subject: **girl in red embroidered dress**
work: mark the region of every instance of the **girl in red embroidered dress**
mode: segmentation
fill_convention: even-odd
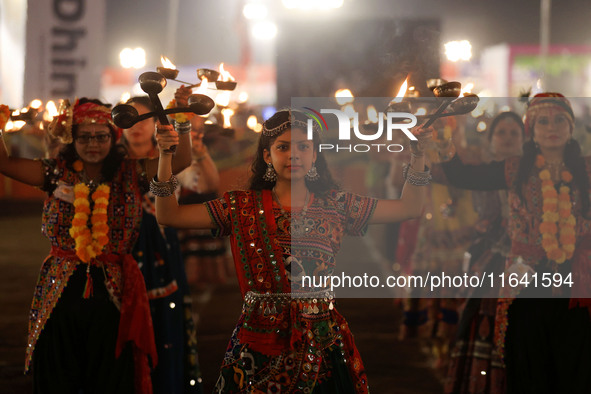
[[[162,192],[156,200],[157,217],[160,223],[179,228],[212,228],[220,235],[230,235],[235,264],[244,301],[243,311],[226,352],[216,390],[221,393],[250,392],[264,392],[367,393],[368,385],[362,362],[345,319],[337,311],[330,291],[299,287],[303,275],[322,276],[331,275],[343,235],[364,235],[368,224],[401,221],[421,214],[424,197],[423,187],[407,184],[401,200],[378,200],[338,190],[331,177],[323,156],[318,152],[319,136],[315,131],[313,140],[308,140],[305,132],[307,116],[299,112],[282,110],[265,122],[252,169],[253,173],[248,190],[225,193],[223,198],[203,204],[178,206],[175,199]],[[429,176],[424,170],[422,144],[417,144],[411,163],[413,172],[425,182]],[[170,160],[164,149],[168,144],[159,141],[161,155],[158,175],[161,180],[171,179]],[[420,140],[427,138],[431,133],[419,133]]]

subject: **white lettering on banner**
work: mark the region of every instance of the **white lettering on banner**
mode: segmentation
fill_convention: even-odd
[[[43,1],[29,0],[27,27],[27,55],[24,100],[26,102],[34,98],[39,98],[43,100],[79,97],[83,96],[96,97],[100,96],[100,87],[101,75],[105,60],[103,48],[104,38],[105,8],[104,0],[53,0]]]

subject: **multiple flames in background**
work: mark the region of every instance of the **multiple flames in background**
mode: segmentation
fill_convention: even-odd
[[[245,90],[237,94],[228,90],[219,90],[215,88],[215,81],[209,81],[204,76],[199,83],[189,85],[194,88],[193,93],[207,95],[213,98],[216,104],[213,115],[203,115],[207,118],[206,123],[218,123],[225,129],[233,129],[233,118],[239,106],[247,106],[248,94]],[[49,101],[45,103],[38,99],[30,101],[28,106],[19,110],[13,110],[10,119],[5,128],[5,132],[15,132],[29,127],[43,132],[58,113],[59,102]],[[361,111],[355,107],[355,97],[350,89],[345,88],[336,90],[334,97],[341,110],[353,117],[355,112],[365,119],[359,119],[367,124],[374,124],[379,122],[380,111],[373,105],[369,105]],[[490,100],[485,99],[480,101],[478,105],[471,114],[475,118],[480,119],[475,130],[481,132],[486,131],[492,110]],[[408,76],[399,88],[391,103],[401,103],[406,97],[418,97],[418,92],[414,86],[408,86]],[[251,110],[246,119],[244,126],[249,130],[258,133],[262,130],[262,117]],[[224,68],[224,63],[220,63],[218,68],[219,76],[218,81],[236,81],[229,71]],[[414,105],[412,112],[415,116],[426,115],[430,109],[426,106]],[[168,69],[176,69],[175,64],[165,56],[161,56],[162,66]],[[467,83],[462,88],[461,94],[470,93],[474,87],[474,83]],[[121,96],[120,102],[126,102],[132,95],[127,92]],[[509,110],[509,108],[501,108],[501,110]]]

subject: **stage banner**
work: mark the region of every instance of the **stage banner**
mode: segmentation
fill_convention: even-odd
[[[99,97],[102,70],[105,65],[104,45],[105,25],[105,0],[28,0],[24,92],[24,104],[37,97],[44,101],[52,99],[83,97]]]

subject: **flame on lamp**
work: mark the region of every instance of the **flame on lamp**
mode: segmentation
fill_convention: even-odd
[[[367,117],[369,122],[373,123],[377,123],[379,119],[378,117],[378,113],[375,107],[376,106],[370,105],[367,109]]]
[[[232,114],[233,116],[235,111],[230,108],[225,108],[221,110],[221,113],[223,117],[223,127],[226,128],[232,128],[231,121]]]
[[[16,120],[18,121],[7,122],[6,129],[8,132],[9,128],[9,123],[12,123],[11,127],[11,131],[17,131],[24,127],[26,124],[26,122],[22,120]]]
[[[125,103],[131,98],[131,94],[129,92],[125,92],[121,95],[120,102]]]
[[[176,66],[165,56],[161,56],[161,62],[164,68],[172,69],[176,69]]]
[[[203,94],[205,95],[207,91],[208,81],[209,80],[205,77],[203,77],[201,82],[199,86],[195,92],[195,94]]]
[[[463,87],[462,87],[461,91],[460,96],[462,96],[467,93],[472,93],[472,89],[474,88],[474,83],[471,82],[465,85],[467,86]]]
[[[343,105],[354,102],[354,96],[350,90],[348,89],[340,89],[335,92],[335,97],[338,104],[342,106]]]
[[[43,102],[42,101],[38,99],[35,99],[30,102],[29,106],[34,109],[38,109],[42,106]]]
[[[48,101],[45,107],[45,111],[43,114],[43,119],[48,122],[52,121],[54,117],[58,115],[58,111],[56,105],[51,99],[50,101]]]
[[[225,81],[235,81],[234,77],[227,71],[223,68],[224,62],[220,63],[219,70],[220,76],[218,79],[218,80]]]
[[[408,76],[407,76],[404,82],[401,86],[396,96],[391,102],[394,103],[401,103],[406,93],[408,85]]]
[[[230,101],[231,91],[218,91],[218,92],[215,99],[216,106],[217,105],[221,107],[226,107],[229,105]]]

